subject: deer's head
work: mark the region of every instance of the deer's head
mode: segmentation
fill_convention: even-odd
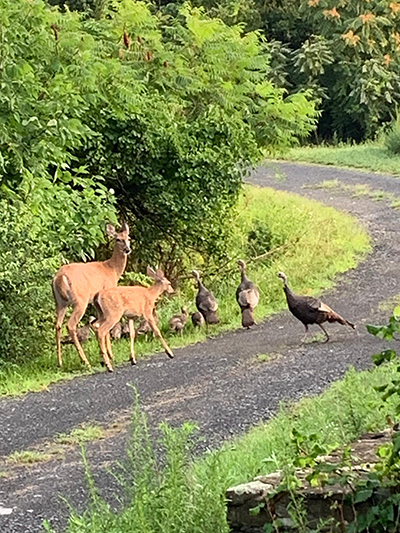
[[[147,275],[153,279],[154,279],[154,281],[162,286],[162,292],[174,293],[174,290],[169,280],[165,277],[164,273],[161,269],[157,269],[157,271],[154,271],[151,267],[147,267]]]
[[[130,240],[129,231],[129,227],[126,222],[122,222],[121,231],[117,232],[114,226],[110,224],[107,224],[106,231],[109,237],[115,239],[115,246],[122,254],[129,255],[131,252]]]

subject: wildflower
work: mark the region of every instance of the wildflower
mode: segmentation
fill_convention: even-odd
[[[388,67],[391,61],[391,58],[389,54],[386,54],[384,57],[384,63],[386,67]]]
[[[347,42],[345,43],[355,47],[360,40],[360,36],[354,34],[353,30],[350,29],[346,34],[342,34],[341,37],[343,39]]]
[[[359,16],[364,24],[365,24],[375,19],[377,17],[372,13],[368,13],[366,14],[362,14]]]
[[[318,5],[320,0],[309,0],[308,3],[308,4],[310,7],[314,7]]]
[[[397,32],[392,35],[396,43],[396,47],[399,52],[400,50],[400,34]]]
[[[394,2],[393,2],[389,4],[389,6],[394,14],[395,14],[400,11],[400,3]]]
[[[337,7],[335,7],[330,10],[324,10],[323,13],[328,19],[328,17],[335,18],[340,18],[340,15],[336,8]]]

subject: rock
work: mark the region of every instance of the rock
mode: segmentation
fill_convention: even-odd
[[[272,523],[274,519],[279,521],[279,531],[296,531],[289,511],[293,498],[291,494],[281,486],[283,476],[282,472],[278,471],[271,474],[256,477],[253,481],[230,488],[226,491],[227,505],[227,517],[231,532],[259,533],[263,531],[263,526]],[[348,523],[354,520],[354,510],[359,514],[365,514],[372,505],[389,496],[390,490],[383,488],[375,491],[373,497],[361,503],[353,505],[343,497],[353,491],[352,486],[340,483],[311,485],[307,480],[307,476],[313,471],[309,468],[297,470],[296,474],[299,484],[296,494],[302,499],[302,506],[310,529],[318,528],[321,521],[326,521],[327,525],[326,531],[335,532],[343,531],[343,520]],[[365,480],[379,459],[376,452],[379,447],[391,441],[391,431],[386,431],[375,434],[365,434],[351,446],[351,467],[342,465],[342,454],[339,449],[328,456],[319,458],[319,462],[337,465],[337,471],[343,474],[351,472],[353,486],[357,481]],[[342,526],[335,527],[342,520]]]

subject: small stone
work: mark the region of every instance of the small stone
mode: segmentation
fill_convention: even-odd
[[[0,506],[0,516],[10,515],[13,511],[13,509],[11,508],[7,508]]]
[[[226,493],[226,496],[229,501],[231,505],[241,505],[247,501],[252,500],[257,501],[262,500],[266,493],[273,489],[272,485],[267,485],[259,481],[254,481],[239,485],[238,486],[229,488]]]

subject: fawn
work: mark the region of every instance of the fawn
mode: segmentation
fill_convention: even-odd
[[[134,344],[135,332],[133,319],[136,317],[144,317],[149,324],[155,335],[159,337],[164,347],[166,354],[173,359],[173,353],[162,336],[154,317],[154,308],[156,302],[163,292],[173,293],[174,291],[170,282],[164,275],[163,271],[158,268],[156,272],[148,266],[146,274],[156,282],[148,288],[140,286],[119,286],[99,292],[96,296],[94,302],[99,313],[99,319],[95,322],[93,326],[96,332],[102,358],[106,367],[109,372],[113,371],[111,361],[114,357],[112,352],[109,331],[123,316],[127,317],[129,321],[130,337],[130,360],[133,365],[136,364],[134,349]]]

